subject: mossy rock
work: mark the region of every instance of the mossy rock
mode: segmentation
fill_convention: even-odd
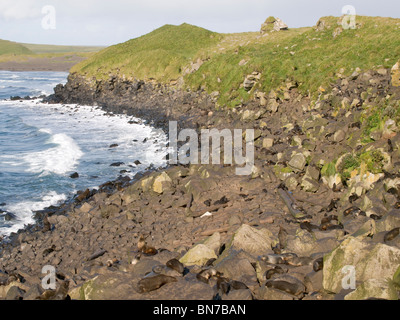
[[[385,280],[393,277],[400,264],[400,249],[383,244],[368,243],[360,239],[349,236],[340,246],[324,257],[323,280],[323,288],[329,292],[337,293],[342,290],[342,281],[345,275],[341,270],[346,266],[354,266],[356,270],[356,279],[357,283],[362,283],[370,279]]]
[[[356,290],[346,295],[344,299],[347,300],[365,300],[371,298],[390,300],[398,300],[399,296],[395,287],[393,283],[387,280],[375,279],[369,279],[364,282],[358,286]]]
[[[214,250],[208,247],[207,245],[203,244],[199,244],[190,249],[180,260],[180,262],[187,266],[192,266],[194,265],[203,266],[211,259],[217,259],[217,257]]]

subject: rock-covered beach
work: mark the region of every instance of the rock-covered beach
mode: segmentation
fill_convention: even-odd
[[[357,69],[349,76],[341,72],[336,73],[337,80],[329,87],[320,86],[317,100],[299,90],[300,83],[288,78],[278,89],[265,92],[256,89],[263,73],[254,69],[242,79],[244,89],[254,93],[254,98],[234,108],[218,107],[217,94],[208,94],[203,90],[185,90],[174,84],[161,84],[154,81],[133,81],[110,74],[107,79],[87,79],[76,73],[70,74],[67,84],[57,86],[53,95],[44,100],[49,103],[75,103],[100,106],[106,111],[139,117],[167,131],[169,121],[178,121],[179,128],[210,129],[255,129],[255,163],[249,176],[238,176],[233,165],[174,165],[162,170],[154,170],[137,175],[134,179],[121,178],[103,185],[97,190],[83,190],[68,202],[36,213],[38,223],[14,234],[0,245],[0,299],[163,300],[330,300],[399,299],[400,281],[400,136],[397,121],[400,97],[399,62],[391,68],[381,66],[368,70]],[[44,290],[42,286],[42,268],[48,264],[56,268],[57,290]],[[354,267],[356,278],[355,289],[347,279],[349,267]],[[380,106],[379,113],[365,116],[374,106]]]

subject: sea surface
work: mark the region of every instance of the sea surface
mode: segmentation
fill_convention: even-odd
[[[159,167],[167,166],[165,161],[167,138],[162,131],[148,126],[139,119],[120,115],[109,115],[95,106],[59,105],[42,104],[40,99],[11,101],[10,96],[33,97],[51,94],[58,83],[66,83],[68,74],[61,72],[16,72],[0,71],[0,235],[8,235],[34,222],[33,212],[69,199],[76,191],[96,188],[107,181],[114,180],[121,175],[134,176],[137,172],[145,170],[150,166]],[[73,180],[70,176],[76,171],[80,177]],[[110,166],[116,163],[124,163],[119,166]]]

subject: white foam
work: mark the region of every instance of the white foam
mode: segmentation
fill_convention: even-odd
[[[0,234],[4,236],[10,235],[10,233],[15,232],[23,228],[27,225],[35,223],[32,213],[36,211],[42,210],[48,207],[59,204],[61,202],[66,200],[67,198],[65,194],[58,194],[53,191],[42,197],[41,201],[30,201],[22,202],[5,207],[5,210],[12,212],[17,214],[17,220],[13,221],[11,226],[7,228],[0,228]]]
[[[46,150],[29,154],[24,156],[24,160],[30,165],[26,172],[49,174],[47,173],[64,174],[69,171],[72,171],[77,164],[79,159],[83,156],[83,153],[79,147],[73,139],[67,135],[62,133],[53,135],[48,141],[47,144],[56,144],[57,146]]]

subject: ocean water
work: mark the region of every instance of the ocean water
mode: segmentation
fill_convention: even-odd
[[[14,72],[0,71],[0,235],[8,235],[34,222],[33,212],[66,200],[79,190],[96,187],[121,175],[133,176],[151,166],[160,167],[167,166],[165,161],[167,138],[162,131],[146,125],[139,119],[121,115],[108,115],[98,108],[91,106],[63,105],[50,105],[41,103],[39,99],[26,101],[10,101],[10,96],[37,96],[43,94],[51,94],[55,85],[66,82],[68,73],[56,72]],[[14,214],[16,218],[6,222],[5,216],[6,212]],[[69,176],[76,171],[80,177],[74,180]],[[123,162],[120,166],[110,166],[118,162]],[[110,148],[114,143],[119,146]],[[137,159],[141,164],[135,164]]]

